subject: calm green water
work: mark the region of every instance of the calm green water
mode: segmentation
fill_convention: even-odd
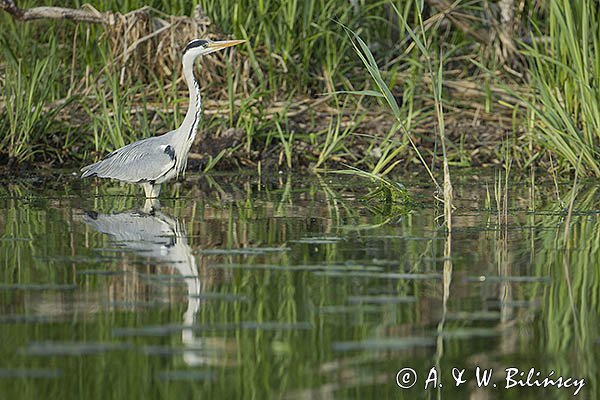
[[[167,186],[158,211],[145,213],[140,190],[107,183],[98,186],[58,174],[39,178],[5,179],[0,186],[0,399],[112,399],[261,399],[270,398],[303,399],[357,398],[434,399],[572,398],[577,387],[512,387],[506,377],[515,367],[526,376],[534,368],[532,382],[546,377],[583,380],[585,384],[576,398],[599,399],[600,353],[600,187],[596,181],[578,185],[569,222],[566,211],[574,194],[568,184],[557,188],[549,181],[512,178],[506,191],[493,176],[455,178],[456,208],[450,240],[440,227],[442,207],[432,198],[433,188],[410,177],[402,180],[415,199],[410,212],[387,202],[366,203],[361,199],[374,187],[367,181],[329,175],[320,177],[188,177],[185,183]],[[489,384],[477,388],[476,367],[494,370]],[[412,367],[419,379],[411,389],[401,389],[411,377],[397,372]],[[460,386],[456,387],[452,368],[465,369]]]

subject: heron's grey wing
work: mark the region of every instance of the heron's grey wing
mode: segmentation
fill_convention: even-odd
[[[169,134],[145,139],[132,143],[110,153],[103,159],[96,163],[83,168],[82,178],[96,176],[104,178],[111,178],[134,183],[149,181],[155,181],[175,168],[176,162],[175,148],[168,143]]]

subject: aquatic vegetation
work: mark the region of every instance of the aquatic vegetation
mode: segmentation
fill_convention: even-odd
[[[417,8],[416,13],[418,17],[420,32],[416,33],[406,22],[398,9],[394,7],[397,15],[404,25],[406,31],[410,36],[416,46],[425,58],[426,69],[429,73],[434,101],[437,124],[436,129],[439,135],[442,151],[443,173],[444,180],[443,189],[439,185],[432,171],[425,161],[411,134],[403,124],[400,109],[392,93],[382,77],[380,69],[367,44],[351,29],[344,27],[353,45],[354,49],[371,77],[375,82],[379,92],[369,93],[374,96],[383,97],[393,114],[400,130],[410,143],[412,148],[437,189],[442,191],[444,207],[444,216],[447,230],[451,232],[452,196],[452,187],[447,154],[442,93],[443,71],[442,56],[439,57],[438,66],[434,72],[429,42],[425,35],[421,9]],[[403,146],[398,146],[393,142],[384,142],[385,149],[372,173],[384,176],[390,172],[400,161],[395,157],[403,150]],[[390,192],[390,184],[382,187]],[[381,171],[385,166],[386,170]]]
[[[543,40],[533,36],[524,53],[530,65],[532,96],[526,98],[528,109],[535,124],[531,133],[536,141],[556,155],[559,162],[571,169],[575,169],[580,158],[583,171],[600,177],[600,87],[597,80],[600,75],[600,13],[596,3],[587,1],[574,3],[560,0],[553,0],[548,2],[547,10],[548,16],[546,21],[537,21],[537,35],[541,36],[546,31],[549,35]]]

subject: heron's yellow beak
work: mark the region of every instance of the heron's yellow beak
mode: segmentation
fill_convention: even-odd
[[[229,47],[233,46],[246,42],[246,40],[229,40],[225,41],[217,41],[209,43],[206,47],[214,51],[220,50]]]

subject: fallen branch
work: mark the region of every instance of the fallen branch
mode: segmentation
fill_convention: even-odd
[[[96,23],[110,24],[113,19],[111,13],[102,13],[94,9],[90,6],[86,9],[77,9],[58,7],[52,7],[46,6],[27,9],[22,9],[17,6],[13,0],[0,0],[0,9],[6,12],[19,21],[27,21],[41,19],[63,19],[81,22]]]
[[[129,79],[139,82],[149,82],[154,79],[172,75],[173,66],[179,67],[182,47],[191,39],[198,37],[216,37],[209,30],[210,20],[204,16],[199,6],[195,8],[194,16],[174,16],[165,14],[150,7],[143,7],[123,14],[110,11],[101,12],[88,4],[78,9],[59,7],[45,7],[21,8],[16,4],[19,0],[0,0],[0,10],[10,15],[17,21],[28,21],[44,19],[68,20],[80,23],[101,24],[106,33],[99,37],[106,40],[110,48],[110,57],[100,74],[112,69],[121,73],[119,82],[123,87]],[[98,86],[90,85],[91,80],[87,79],[81,81],[78,91],[88,94]],[[205,65],[216,65],[225,55],[219,55],[204,61]],[[221,78],[211,75],[205,78],[210,81]]]

